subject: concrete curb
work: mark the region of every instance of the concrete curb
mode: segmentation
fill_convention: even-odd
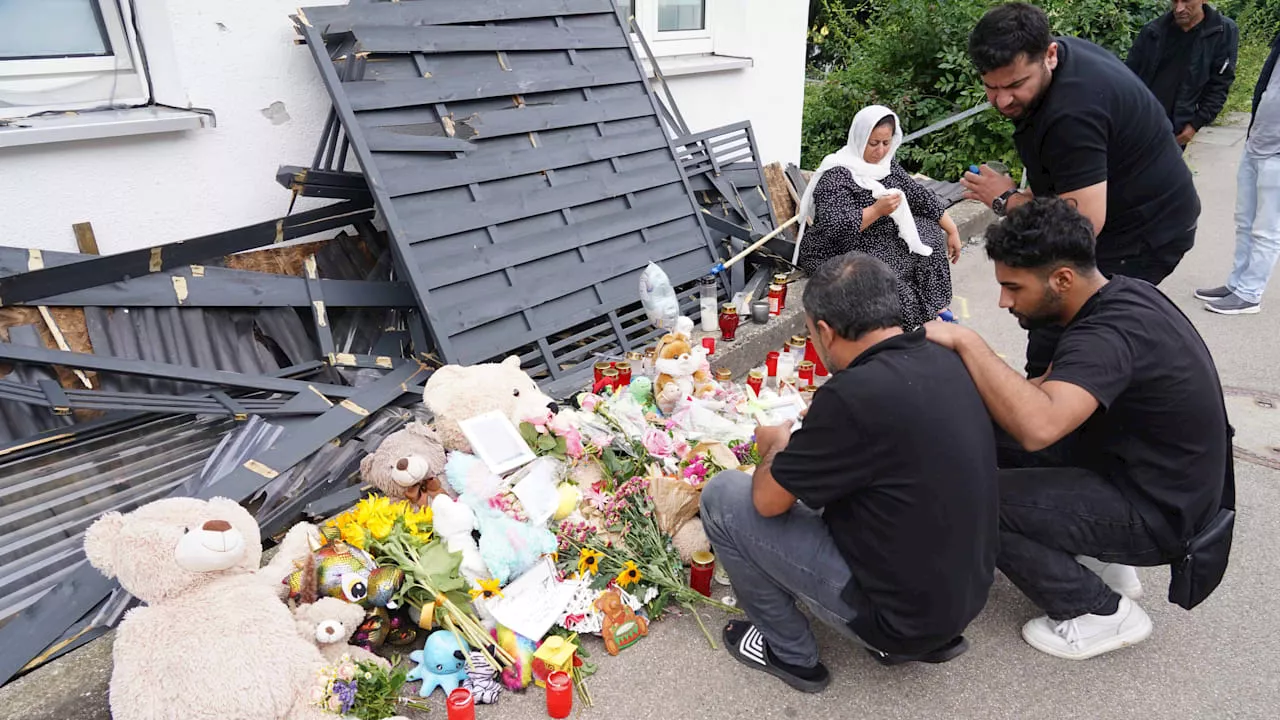
[[[757,325],[747,319],[739,326],[734,341],[720,340],[720,332],[705,333],[695,327],[694,345],[700,344],[704,335],[716,338],[716,352],[710,359],[713,370],[725,368],[731,370],[735,379],[742,379],[750,369],[762,365],[765,357],[769,351],[782,348],[793,335],[806,335],[805,317],[801,300],[807,280],[802,279],[793,281],[788,285],[785,310],[778,316],[769,318],[767,324]]]

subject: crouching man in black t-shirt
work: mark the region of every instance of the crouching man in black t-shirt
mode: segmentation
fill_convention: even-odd
[[[1020,447],[1001,448],[1000,459],[1000,470],[1000,570],[1048,615],[1026,623],[1022,637],[1036,649],[1066,659],[1084,659],[1145,640],[1153,629],[1148,615],[1133,601],[1143,590],[1132,567],[1171,564],[1182,556],[1188,541],[1208,525],[1219,509],[1230,459],[1225,409],[1215,365],[1196,329],[1174,304],[1148,283],[1118,275],[1109,281],[1096,269],[1090,223],[1063,198],[1037,198],[1012,211],[1003,224],[992,225],[986,233],[986,248],[1002,288],[1000,302],[1028,329],[1048,324],[1066,326],[1045,377],[1027,381],[1006,364],[972,330],[935,322],[925,326],[929,339],[958,351],[994,419]]]
[[[801,691],[818,692],[829,684],[828,670],[819,662],[817,642],[795,600],[802,600],[816,616],[866,647],[881,663],[945,662],[968,649],[961,633],[984,606],[994,577],[998,503],[994,438],[990,419],[962,363],[955,355],[926,341],[923,331],[903,334],[896,276],[885,264],[865,254],[853,253],[829,260],[809,281],[803,295],[808,328],[824,364],[835,372],[817,392],[798,432],[782,426],[758,427],[755,440],[762,460],[752,476],[732,470],[709,481],[701,495],[702,520],[720,562],[727,572],[747,619],[730,622],[723,631],[726,647],[741,663],[774,675]]]

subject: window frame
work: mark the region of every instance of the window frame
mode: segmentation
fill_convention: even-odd
[[[54,112],[71,112],[102,108],[125,108],[152,103],[154,91],[146,69],[142,46],[135,28],[134,8],[128,1],[95,0],[111,51],[110,55],[42,58],[0,59],[0,83],[15,82],[22,93],[64,93],[74,99],[29,105],[0,106],[0,117],[14,119]],[[93,87],[93,83],[111,83],[114,89],[107,93]],[[127,84],[118,95],[111,95],[122,84]],[[88,87],[75,89],[77,83],[89,83]]]
[[[699,30],[665,31],[658,31],[658,0],[632,0],[632,11],[640,28],[648,42],[655,57],[668,57],[686,55],[707,55],[714,54],[714,35],[712,30],[715,19],[715,10],[719,0],[704,0],[703,28]],[[633,42],[638,42],[634,34],[632,35]]]

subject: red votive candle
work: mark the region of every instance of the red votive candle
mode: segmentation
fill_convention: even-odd
[[[813,337],[808,337],[807,341],[804,360],[813,362],[815,366],[816,375],[820,377],[824,377],[828,375],[828,371],[823,364],[814,344]]]
[[[464,688],[459,687],[448,694],[446,705],[447,709],[447,720],[475,720],[475,714],[473,698],[471,692]]]
[[[766,361],[767,375],[771,378],[777,376],[777,368],[780,355],[780,351],[770,351],[766,356]]]
[[[704,336],[701,340],[701,344],[706,349],[708,357],[714,355],[716,342],[714,336]]]
[[[573,685],[569,673],[562,671],[555,671],[548,675],[546,681],[546,698],[548,715],[552,718],[560,719],[567,718],[572,710],[573,702]]]
[[[699,551],[692,554],[690,572],[690,587],[706,597],[710,597],[712,580],[714,573],[714,555],[706,551]]]
[[[722,306],[722,310],[719,319],[719,326],[722,335],[722,339],[726,341],[733,341],[736,335],[736,331],[740,322],[736,306],[730,303]]]
[[[762,393],[764,378],[764,373],[757,369],[749,371],[746,383],[754,392],[757,397]]]
[[[613,366],[618,375],[617,385],[615,389],[629,385],[632,377],[632,367],[630,363],[625,361],[618,362]]]

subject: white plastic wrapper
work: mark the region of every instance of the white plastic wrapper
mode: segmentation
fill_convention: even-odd
[[[673,329],[680,314],[678,299],[666,273],[657,265],[650,262],[640,277],[639,290],[642,305],[650,322],[658,329]]]

